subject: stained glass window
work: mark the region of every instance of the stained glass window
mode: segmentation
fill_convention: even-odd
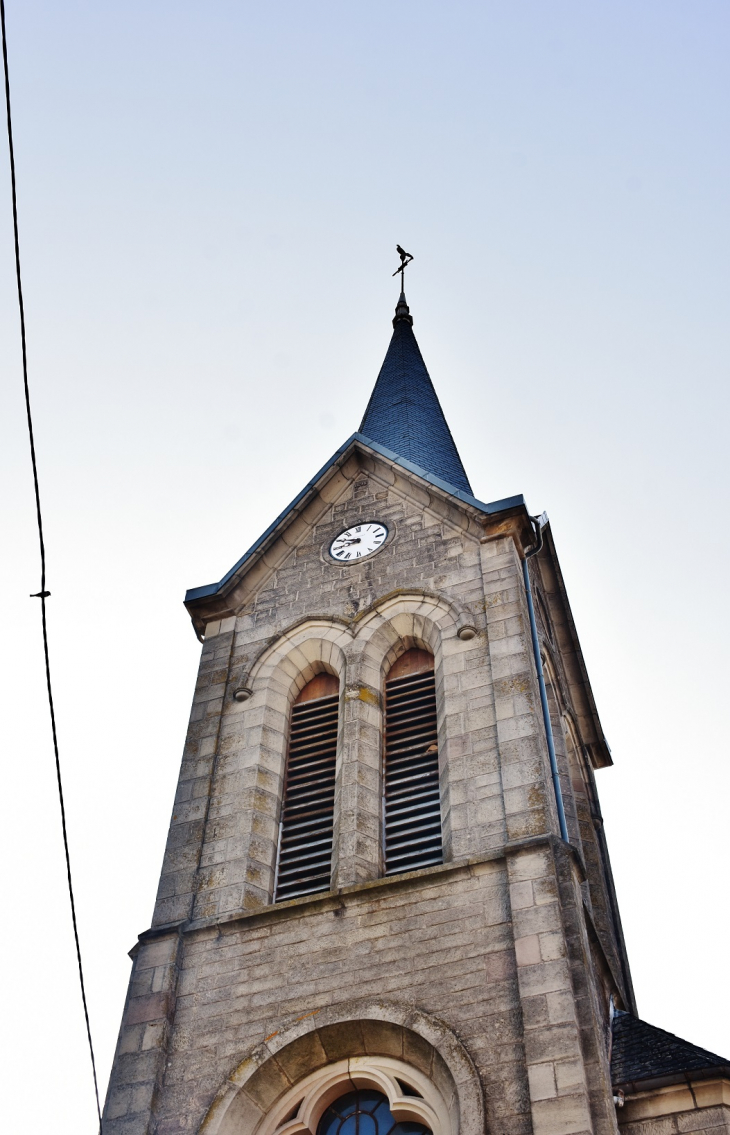
[[[430,1129],[421,1123],[410,1121],[397,1121],[392,1114],[386,1097],[377,1091],[366,1089],[361,1089],[342,1096],[329,1107],[323,1116],[317,1129],[317,1135],[431,1135]]]

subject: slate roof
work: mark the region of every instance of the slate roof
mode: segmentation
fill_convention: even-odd
[[[412,329],[412,318],[403,292],[396,307],[393,335],[359,430],[360,434],[383,446],[458,489],[471,494],[471,487]]]
[[[616,1087],[650,1081],[662,1081],[667,1083],[685,1079],[687,1074],[721,1075],[724,1068],[726,1075],[730,1073],[730,1061],[681,1039],[626,1012],[618,1012],[613,1019],[613,1039],[611,1065],[613,1083]]]
[[[469,482],[412,330],[412,322],[405,296],[401,293],[393,323],[394,330],[390,345],[365,413],[360,431],[348,439],[219,582],[190,589],[186,593],[185,602],[197,627],[194,606],[219,594],[253,557],[274,540],[291,515],[297,513],[321,479],[357,444],[363,445],[485,515],[526,508],[524,497],[519,495],[487,503],[474,498]]]

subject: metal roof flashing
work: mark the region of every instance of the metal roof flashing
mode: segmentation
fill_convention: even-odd
[[[221,594],[232,580],[239,575],[241,569],[272,541],[293,515],[299,512],[303,504],[348,458],[357,447],[368,450],[384,458],[470,508],[486,516],[491,516],[510,510],[526,507],[524,497],[520,494],[492,502],[483,502],[411,462],[362,434],[354,432],[244,554],[222,578],[219,582],[189,589],[186,593],[184,602],[194,619],[194,606],[200,601]]]

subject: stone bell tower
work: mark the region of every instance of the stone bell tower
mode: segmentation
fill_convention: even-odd
[[[133,968],[104,1114],[103,1135],[428,1135],[610,1135],[641,1123],[641,1135],[729,1128],[730,1071],[723,1060],[638,1020],[593,775],[612,761],[599,721],[548,522],[530,517],[522,495],[487,503],[474,496],[413,333],[404,294],[396,307],[392,338],[359,432],[352,435],[219,583],[189,591],[185,603],[202,644],[200,669],[152,924],[132,950]]]

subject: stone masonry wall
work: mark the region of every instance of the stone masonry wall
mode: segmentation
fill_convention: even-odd
[[[581,894],[583,870],[579,855],[556,849],[557,820],[550,784],[519,558],[510,534],[482,540],[483,531],[465,512],[434,500],[381,462],[357,468],[311,532],[272,571],[240,615],[208,627],[153,923],[138,947],[105,1113],[105,1135],[164,1135],[198,1130],[219,1088],[250,1049],[293,1019],[355,996],[371,995],[416,1006],[448,1024],[465,1045],[482,1078],[491,1135],[574,1135],[590,1131],[614,1135],[600,1001],[591,965]],[[391,880],[379,880],[381,691],[383,672],[399,651],[424,644],[435,654],[439,705],[439,741],[447,864]],[[334,895],[271,906],[289,705],[305,680],[320,669],[340,676],[342,732],[338,758]],[[384,521],[392,532],[381,553],[355,567],[334,566],[322,552],[341,529],[373,518]],[[231,695],[242,684],[253,691],[249,700],[239,703]],[[463,640],[458,630],[469,623],[479,633]]]
[[[221,1085],[251,1049],[292,1022],[336,1003],[366,997],[418,1007],[455,1031],[479,1070],[485,1093],[488,1131],[505,1135],[573,1133],[602,1129],[592,1108],[555,862],[551,846],[543,841],[525,841],[503,856],[462,867],[443,867],[357,887],[336,896],[297,901],[187,932],[181,938],[172,1036],[167,1050],[162,1086],[155,1089],[154,1126],[148,1126],[150,1094],[142,1081],[151,1079],[155,1026],[139,1020],[160,1010],[154,966],[140,971],[128,1012],[130,1020],[118,1068],[127,1070],[110,1094],[105,1131],[110,1135],[155,1131],[159,1135],[197,1131]],[[164,940],[142,944],[164,965],[167,955]]]
[[[516,837],[558,829],[549,785],[534,669],[526,623],[521,571],[513,541],[508,536],[480,546],[478,532],[460,530],[452,517],[441,518],[374,475],[358,473],[342,499],[334,503],[308,540],[293,551],[232,626],[206,639],[153,926],[188,918],[194,913],[208,916],[262,905],[270,900],[286,741],[285,711],[292,698],[291,675],[257,701],[238,703],[230,696],[262,651],[297,620],[320,617],[354,621],[378,599],[400,589],[423,589],[459,603],[482,634],[470,642],[461,642],[453,626],[436,647],[438,676],[443,684],[440,757],[448,774],[448,830],[452,856],[472,855]],[[361,814],[364,829],[379,824],[379,754],[381,677],[361,654],[359,637],[351,638],[344,627],[338,649],[347,656],[340,665],[348,714],[362,719],[347,734],[354,742],[345,753],[341,781],[355,764],[371,792],[369,816]],[[378,555],[358,565],[343,567],[328,562],[321,552],[343,527],[377,517],[384,521],[395,536]],[[379,874],[379,863],[370,864],[370,878]]]
[[[730,1135],[730,1106],[718,1106],[716,1107],[698,1107],[672,1114],[661,1115],[632,1122],[620,1122],[621,1135]],[[619,1120],[624,1118],[619,1110]]]

